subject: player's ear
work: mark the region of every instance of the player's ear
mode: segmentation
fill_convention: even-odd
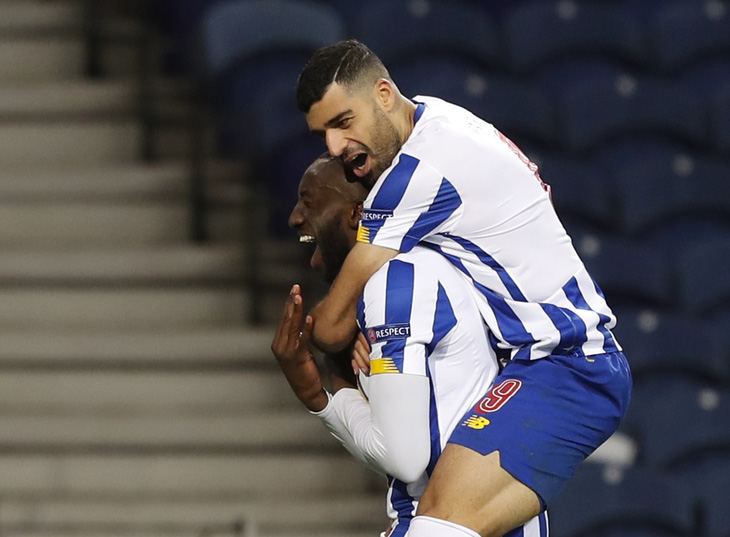
[[[349,224],[351,228],[356,230],[359,226],[359,224],[362,218],[363,207],[363,203],[359,203],[355,206],[354,206],[351,212]]]
[[[377,100],[385,110],[390,110],[396,102],[397,91],[393,83],[385,78],[380,78],[376,83],[374,88],[376,101]]]

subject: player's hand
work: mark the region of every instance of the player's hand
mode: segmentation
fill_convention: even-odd
[[[271,349],[282,371],[295,394],[310,411],[321,411],[328,405],[328,398],[323,388],[319,372],[313,355],[309,348],[313,326],[313,318],[307,315],[303,322],[303,301],[299,285],[294,285],[285,304],[282,317],[278,325]]]
[[[362,333],[360,331],[354,345],[352,364],[353,370],[356,376],[361,372],[367,374],[370,372],[370,361],[369,357],[370,353],[370,344]]]

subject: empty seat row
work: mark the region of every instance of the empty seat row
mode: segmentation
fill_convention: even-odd
[[[447,2],[443,0],[371,0],[355,3],[339,0],[320,0],[317,4],[307,3],[312,9],[329,10],[340,19],[348,37],[355,37],[364,41],[388,62],[396,62],[417,50],[451,51],[478,59],[488,66],[526,73],[540,68],[548,61],[586,53],[611,56],[623,62],[664,72],[670,72],[690,64],[698,58],[730,50],[728,5],[722,0],[681,0],[657,2],[595,2],[576,0],[537,0],[517,2]],[[224,0],[177,0],[170,2],[155,0],[151,5],[154,18],[178,46],[199,28],[201,20]],[[289,15],[283,10],[279,15],[285,19]]]

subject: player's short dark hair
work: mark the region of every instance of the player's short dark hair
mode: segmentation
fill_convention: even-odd
[[[297,101],[299,109],[304,113],[308,113],[312,105],[321,100],[331,83],[335,82],[351,88],[357,82],[372,80],[373,84],[379,77],[391,80],[388,72],[381,60],[366,46],[357,40],[351,39],[318,49],[310,59],[299,76],[297,88]]]

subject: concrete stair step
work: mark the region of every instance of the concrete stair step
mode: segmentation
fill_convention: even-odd
[[[136,87],[132,80],[104,81],[69,80],[67,81],[54,81],[53,83],[13,84],[0,87],[0,121],[6,121],[13,118],[21,118],[38,121],[52,117],[76,117],[88,115],[104,116],[134,113]]]
[[[3,299],[0,303],[0,327],[11,329],[68,329],[84,327],[89,328],[157,328],[164,327],[189,328],[242,326],[244,322],[244,310],[247,303],[248,292],[240,289],[191,288],[179,289],[152,288],[148,289],[19,289],[10,288],[3,291]]]
[[[158,330],[121,330],[117,327],[103,331],[86,329],[78,330],[43,331],[33,330],[0,331],[0,367],[23,367],[76,368],[86,365],[95,368],[146,367],[150,368],[163,367],[167,370],[197,368],[240,367],[244,365],[275,365],[269,348],[275,332],[274,326],[255,328],[241,327],[225,327]]]
[[[4,33],[11,32],[15,33],[24,32],[59,31],[80,30],[82,21],[82,3],[77,1],[64,1],[54,0],[50,1],[32,0],[1,0],[0,5],[3,15],[0,21],[0,39]]]
[[[169,527],[200,536],[206,528],[222,531],[226,526],[232,529],[234,521],[252,521],[259,537],[272,534],[267,526],[278,525],[280,533],[282,523],[289,527],[289,531],[326,524],[331,526],[370,527],[381,522],[376,528],[382,529],[385,525],[385,505],[384,494],[350,494],[342,496],[331,496],[303,497],[286,503],[285,512],[286,516],[282,518],[282,504],[269,498],[248,498],[193,501],[135,500],[120,501],[98,500],[56,500],[46,501],[5,499],[3,505],[3,530],[11,532],[31,527],[61,528],[72,526],[79,527],[152,528]],[[301,533],[289,533],[294,537],[301,537]],[[371,532],[367,536],[372,537],[378,532]],[[328,530],[322,535],[331,535]],[[339,536],[352,534],[348,532]]]
[[[330,452],[321,455],[313,454],[248,454],[244,456],[75,456],[0,456],[0,492],[5,497],[10,494],[95,494],[101,496],[109,494],[168,494],[205,496],[206,494],[297,495],[365,491],[369,480],[368,471],[359,467],[353,458],[343,450],[339,456]]]
[[[184,200],[187,191],[188,173],[186,165],[180,162],[167,162],[158,164],[143,165],[134,163],[103,166],[73,167],[54,169],[43,167],[35,167],[23,169],[0,169],[0,195],[5,202],[42,202],[58,204],[65,204],[74,200],[83,200],[86,204],[90,201],[130,199],[142,200],[161,199]]]
[[[338,450],[340,445],[325,429],[318,418],[305,412],[296,413],[291,409],[236,416],[188,416],[177,413],[166,416],[6,416],[0,415],[0,451],[28,454],[33,453],[158,453],[162,455],[185,453],[194,454],[265,452],[285,449],[291,452],[310,450]]]
[[[122,283],[137,284],[178,285],[182,283],[240,281],[244,271],[242,246],[237,244],[201,246],[181,244],[153,248],[137,247],[85,249],[78,250],[60,249],[7,250],[0,259],[0,282],[10,281],[32,285],[37,284],[85,283],[91,285]]]
[[[72,121],[40,123],[8,122],[0,122],[0,152],[3,156],[2,168],[14,170],[27,165],[64,168],[72,165],[81,167],[91,165],[112,165],[122,163],[129,163],[136,160],[140,141],[140,129],[134,118],[111,121],[78,122]]]
[[[187,240],[189,211],[183,202],[163,202],[152,200],[142,204],[138,200],[124,201],[111,200],[92,204],[80,200],[75,202],[38,204],[33,202],[14,202],[0,203],[0,245],[21,245],[77,247],[96,245],[145,244],[168,244],[172,242],[182,243]],[[223,223],[221,233],[228,231],[228,226]],[[231,229],[231,233],[241,231],[239,227]]]
[[[267,370],[191,371],[95,371],[91,370],[65,371],[24,371],[4,370],[0,382],[0,407],[4,416],[59,416],[144,417],[163,416],[170,419],[176,414],[182,416],[239,416],[246,413],[255,413],[265,409],[292,409],[291,420],[302,419],[306,411],[294,396],[280,371],[272,368]]]
[[[72,34],[63,35],[35,36],[37,37],[14,34],[0,37],[2,44],[0,48],[0,84],[45,80],[46,81],[57,81],[82,78],[85,58],[85,51],[81,36]]]

